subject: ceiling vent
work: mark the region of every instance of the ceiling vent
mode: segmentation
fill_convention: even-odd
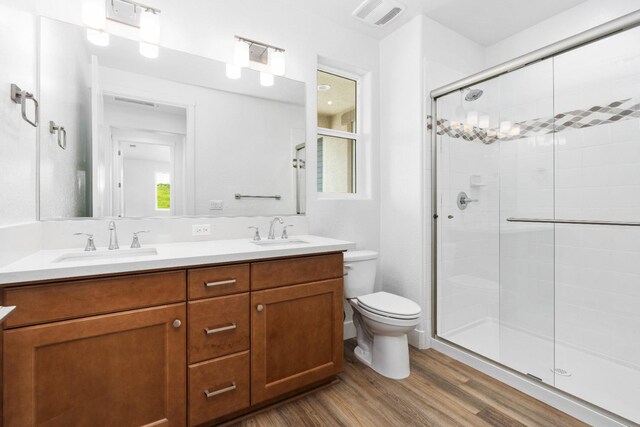
[[[353,17],[370,25],[377,27],[381,27],[392,21],[404,11],[405,7],[400,3],[394,0],[366,0],[352,13]]]

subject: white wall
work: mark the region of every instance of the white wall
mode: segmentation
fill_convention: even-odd
[[[0,227],[27,222],[36,220],[36,130],[22,119],[20,111],[21,106],[10,100],[10,84],[14,83],[30,93],[36,93],[35,66],[35,18],[28,13],[14,9],[10,6],[0,4],[0,56],[2,60],[0,71],[0,184],[1,191],[0,212]],[[33,105],[29,101],[28,116],[33,120]]]
[[[423,311],[423,317],[417,333],[411,337],[411,343],[422,348],[428,346],[431,330],[431,296],[430,281],[431,277],[430,224],[431,199],[430,176],[430,143],[426,129],[430,106],[427,101],[429,91],[438,86],[479,70],[484,62],[484,53],[482,47],[424,16],[419,16],[381,41],[381,159],[385,159],[381,165],[381,268],[383,289],[411,299],[419,303]],[[447,43],[437,43],[443,40]]]
[[[586,30],[626,14],[637,10],[640,6],[637,0],[589,0],[574,7],[556,15],[540,23],[511,36],[486,48],[486,57],[485,68],[496,65]]]

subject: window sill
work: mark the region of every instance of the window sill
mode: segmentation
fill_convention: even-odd
[[[317,193],[317,201],[327,201],[346,200],[361,201],[372,200],[372,198],[368,195],[361,194],[355,193]]]

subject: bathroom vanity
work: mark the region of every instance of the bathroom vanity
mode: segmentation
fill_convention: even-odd
[[[0,270],[3,305],[18,307],[5,321],[2,333],[3,359],[3,426],[47,424],[52,426],[91,425],[93,419],[107,420],[109,425],[214,425],[332,381],[343,368],[343,251],[352,247],[346,242],[307,236],[306,242],[273,249],[259,248],[246,240],[193,243],[183,259],[168,258],[170,244],[159,248],[156,256],[113,261],[75,262],[63,267],[45,264],[58,257],[60,251],[49,251]],[[12,276],[11,269],[20,270],[21,277],[34,278],[47,274],[51,279],[6,283]],[[152,268],[164,259],[167,264],[183,264],[167,268]],[[236,251],[232,256],[220,249],[226,246]],[[85,274],[106,269],[112,273]]]

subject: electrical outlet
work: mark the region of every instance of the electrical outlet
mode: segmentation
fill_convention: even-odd
[[[210,200],[210,210],[223,210],[223,201],[221,200]]]
[[[195,236],[199,236],[210,235],[211,233],[211,228],[210,224],[199,224],[197,225],[192,225],[192,235]]]

